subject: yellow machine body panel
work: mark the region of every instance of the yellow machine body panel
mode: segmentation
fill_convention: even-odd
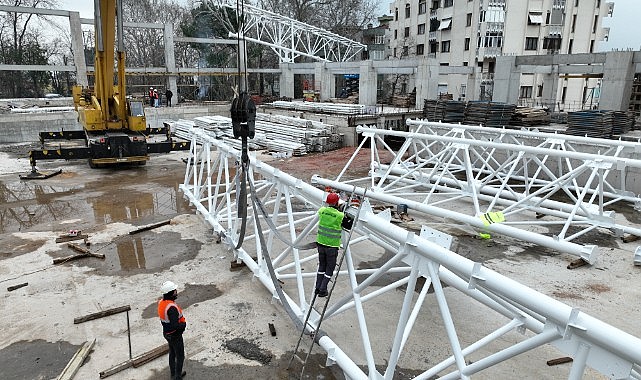
[[[146,129],[146,117],[144,116],[127,116],[127,121],[129,128],[129,130],[136,131],[145,131]]]

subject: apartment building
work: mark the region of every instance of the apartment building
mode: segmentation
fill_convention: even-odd
[[[609,29],[601,27],[603,18],[612,15],[614,3],[597,0],[398,0],[389,5],[393,20],[389,22],[390,44],[388,53],[390,59],[417,58],[432,59],[442,66],[474,66],[474,75],[443,75],[439,77],[438,92],[452,94],[454,99],[481,100],[492,100],[496,57],[502,55],[574,54],[596,52],[599,41],[607,40]],[[568,111],[594,107],[598,102],[600,79],[587,75],[565,76],[558,81],[557,89],[545,89],[544,76],[534,72],[522,74],[519,100],[521,104],[535,105],[542,104]]]

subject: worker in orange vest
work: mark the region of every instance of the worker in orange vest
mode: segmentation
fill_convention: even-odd
[[[163,328],[163,335],[169,345],[169,365],[171,376],[171,380],[181,380],[186,373],[183,369],[183,364],[185,355],[184,350],[183,333],[186,328],[186,321],[183,315],[182,309],[174,302],[177,297],[177,288],[176,284],[170,281],[165,281],[161,287],[161,291],[163,298],[158,303],[158,315],[161,321]]]

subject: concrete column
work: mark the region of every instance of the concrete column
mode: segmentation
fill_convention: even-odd
[[[437,99],[439,70],[439,66],[434,59],[423,59],[418,62],[416,77],[416,107],[420,109],[423,107],[425,99]]]
[[[359,103],[368,106],[376,106],[377,84],[377,73],[373,66],[373,61],[370,60],[360,62],[359,77]]]
[[[172,98],[172,104],[178,104],[180,97],[177,86],[177,72],[175,63],[174,40],[173,24],[167,22],[164,26],[164,40],[165,62],[166,68],[169,74],[167,86],[171,90],[174,95]]]
[[[521,73],[519,67],[516,66],[516,56],[498,56],[496,59],[496,64],[494,78],[493,92],[492,101],[512,104],[516,104],[518,101],[520,86],[520,77]]]
[[[330,98],[335,97],[335,78],[333,74],[327,68],[327,63],[320,61],[315,63],[314,73],[315,77],[314,79],[315,83],[319,86],[320,90],[320,100],[323,101],[327,100]]]
[[[71,46],[73,54],[74,64],[76,68],[76,76],[77,84],[84,87],[88,87],[87,69],[84,51],[83,38],[79,12],[70,11],[69,17],[71,40]]]
[[[628,111],[635,71],[633,63],[633,51],[612,51],[606,53],[599,105],[600,110]]]
[[[279,80],[280,97],[294,98],[294,79],[293,64],[289,63],[280,63],[281,74]]]
[[[557,99],[559,88],[559,68],[558,64],[553,64],[551,67],[551,73],[542,75],[543,79],[543,89],[542,98],[543,104],[547,106],[550,111],[555,111],[555,104],[557,103]],[[535,85],[533,89],[536,95],[537,89]]]

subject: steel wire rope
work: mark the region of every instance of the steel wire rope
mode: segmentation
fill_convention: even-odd
[[[249,163],[247,135],[243,134],[241,137],[242,144],[241,165],[241,180],[240,193],[237,199],[237,204],[238,208],[237,217],[241,218],[241,225],[237,243],[235,249],[241,248],[245,238],[247,219],[247,182],[249,175],[248,167]],[[241,99],[240,95],[246,90],[245,80],[247,76],[247,58],[245,52],[245,35],[243,30],[244,26],[244,3],[240,0],[236,0],[237,58],[238,76],[237,74],[239,102]],[[243,49],[242,62],[241,61],[241,48]],[[244,68],[244,74],[241,70],[241,67]],[[243,44],[241,44],[241,32]]]

